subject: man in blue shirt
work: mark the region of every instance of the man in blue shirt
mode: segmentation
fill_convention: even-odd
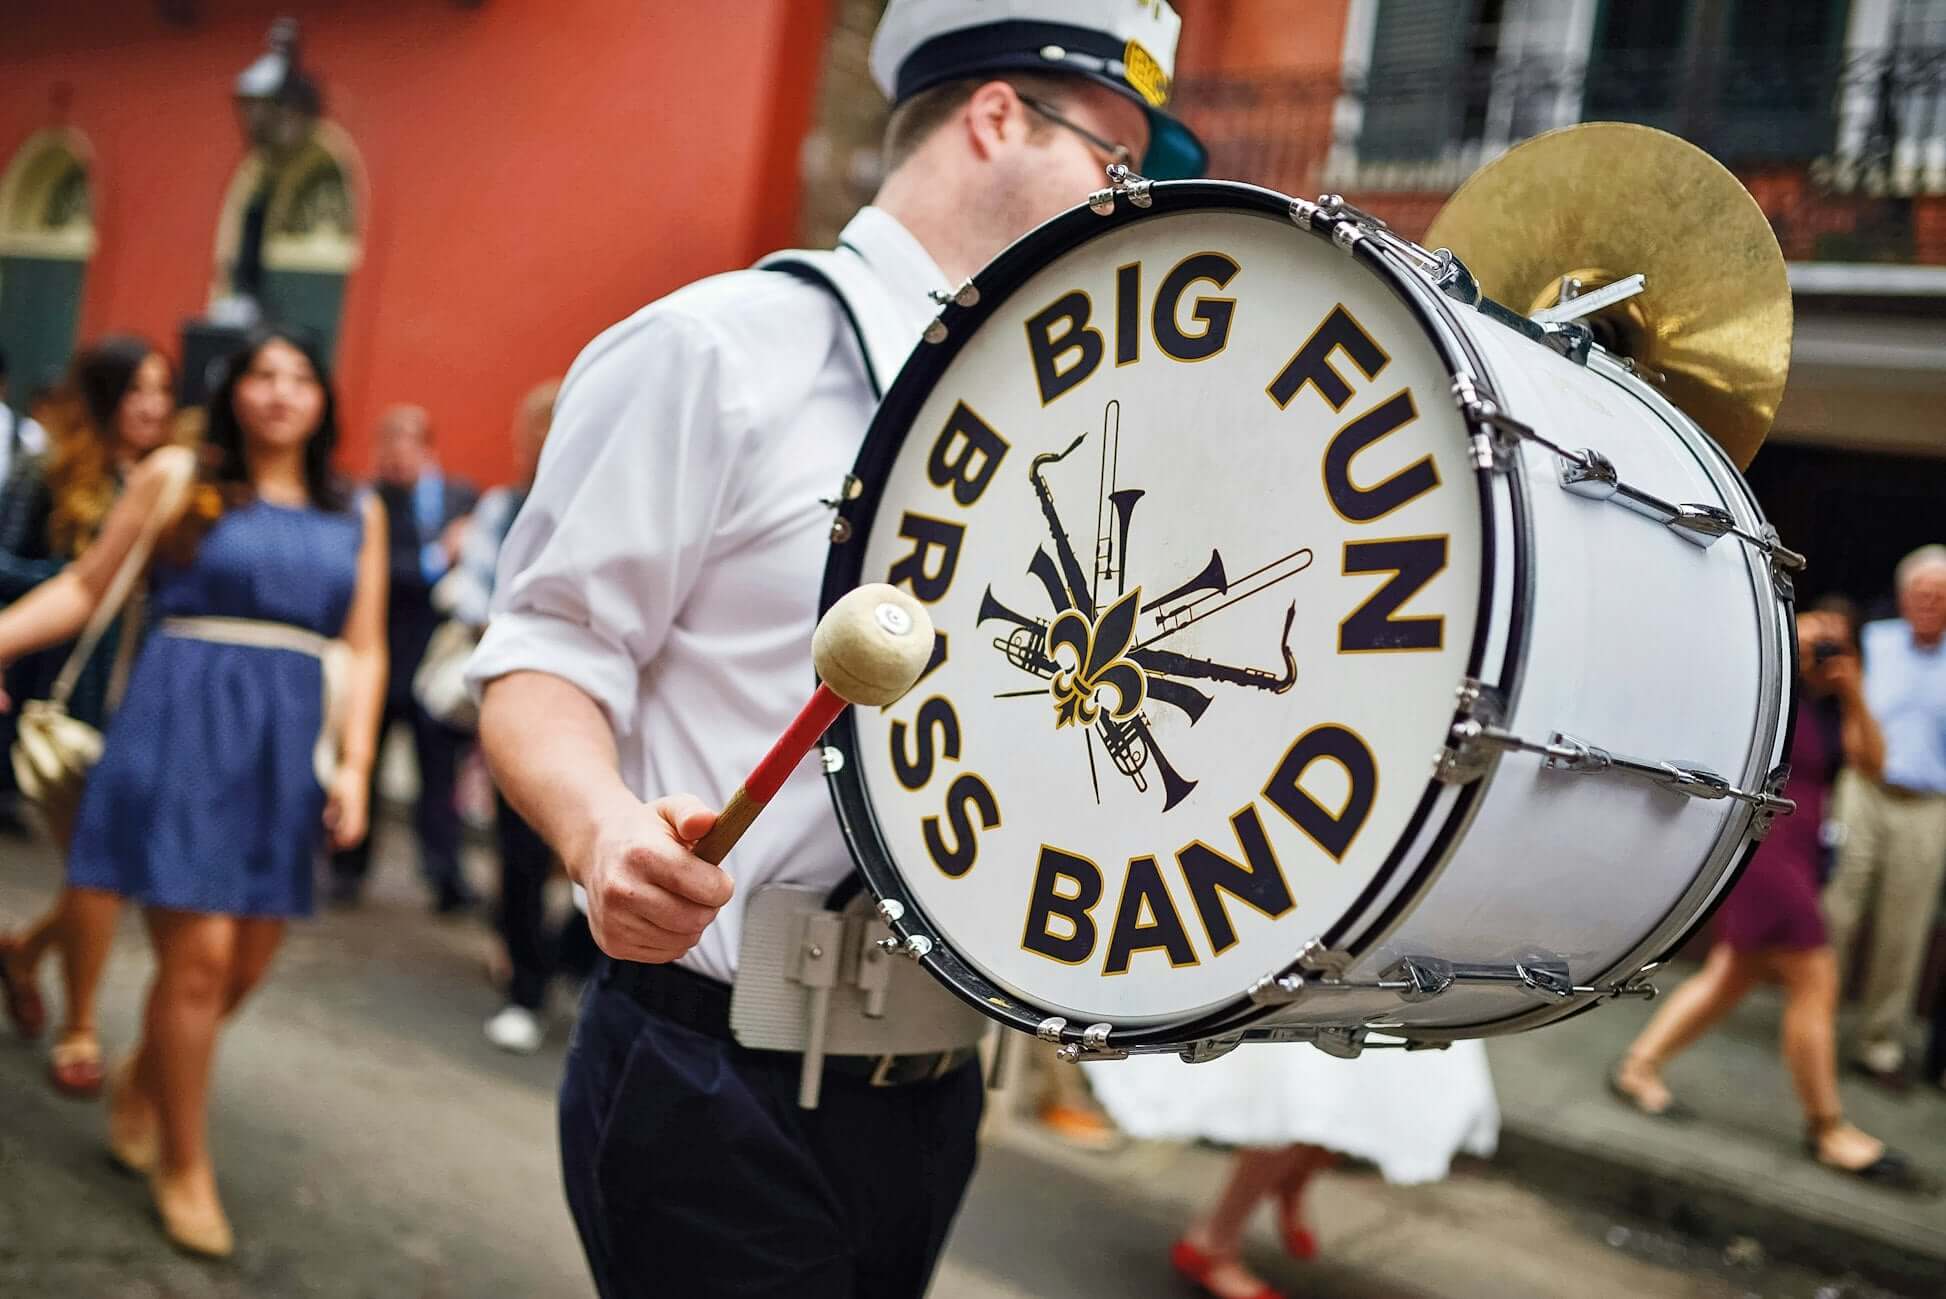
[[[1834,797],[1833,819],[1845,828],[1834,872],[1823,896],[1829,927],[1841,971],[1848,971],[1858,926],[1869,914],[1872,934],[1866,961],[1862,1019],[1853,1048],[1856,1066],[1895,1091],[1905,1086],[1905,1031],[1933,929],[1946,865],[1946,546],[1928,544],[1905,557],[1894,574],[1900,617],[1868,624],[1861,633],[1866,700],[1886,739],[1884,778],[1876,783],[1848,770],[1841,775]]]
[[[458,868],[460,829],[453,788],[465,739],[425,713],[412,694],[413,679],[440,618],[431,604],[431,591],[455,561],[464,518],[472,512],[478,493],[470,484],[443,475],[433,454],[430,417],[422,407],[398,404],[382,413],[376,431],[376,489],[387,514],[390,537],[390,591],[387,616],[390,669],[380,742],[396,721],[411,726],[421,786],[414,819],[421,846],[421,869],[434,895],[434,909],[443,914],[460,909],[472,900]],[[357,901],[369,866],[370,835],[361,845],[334,856],[334,900],[344,905]],[[375,763],[372,807],[376,807],[379,764]]]

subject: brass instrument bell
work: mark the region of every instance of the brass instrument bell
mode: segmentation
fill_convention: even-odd
[[[1744,186],[1709,154],[1674,135],[1636,124],[1600,122],[1554,130],[1518,145],[1465,181],[1436,216],[1422,243],[1449,249],[1464,262],[1488,297],[1524,315],[1553,306],[1576,291],[1592,291],[1634,273],[1646,275],[1645,291],[1586,319],[1604,346],[1635,361],[1644,376],[1718,441],[1739,468],[1747,468],[1772,424],[1787,381],[1792,335],[1792,303],[1784,259],[1768,220]]]

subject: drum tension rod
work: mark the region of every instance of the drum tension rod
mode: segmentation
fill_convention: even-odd
[[[1560,459],[1559,480],[1562,489],[1591,500],[1609,500],[1668,527],[1681,538],[1705,549],[1724,536],[1732,536],[1764,556],[1783,582],[1806,567],[1806,557],[1782,544],[1774,529],[1766,526],[1760,535],[1740,528],[1732,514],[1715,505],[1671,503],[1624,482],[1612,460],[1592,449],[1571,450],[1556,443],[1526,423],[1512,417],[1482,393],[1473,377],[1462,374],[1452,382],[1453,396],[1468,424],[1474,426],[1473,455],[1475,467],[1503,472],[1512,469],[1514,448],[1522,441],[1535,443]]]
[[[1728,799],[1751,806],[1765,819],[1757,829],[1768,829],[1769,817],[1796,811],[1796,803],[1778,793],[1789,768],[1773,769],[1761,790],[1735,788],[1725,777],[1703,765],[1644,759],[1618,754],[1561,732],[1554,732],[1545,744],[1527,739],[1494,724],[1468,718],[1452,725],[1452,742],[1461,747],[1472,746],[1542,755],[1547,769],[1584,774],[1610,773],[1641,778],[1683,795],[1706,801]]]

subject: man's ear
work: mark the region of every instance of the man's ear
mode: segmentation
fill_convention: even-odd
[[[1002,147],[1023,138],[1026,130],[1025,107],[1010,84],[997,80],[984,83],[972,93],[962,113],[962,123],[970,148],[983,160],[991,159]]]

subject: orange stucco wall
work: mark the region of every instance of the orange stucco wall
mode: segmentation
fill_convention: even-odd
[[[432,409],[448,467],[493,482],[507,473],[506,431],[515,401],[532,382],[563,369],[592,334],[673,287],[788,242],[796,220],[796,149],[808,118],[830,9],[818,0],[486,0],[476,8],[444,0],[197,0],[189,26],[168,25],[150,0],[65,0],[9,22],[0,50],[0,165],[35,131],[57,124],[77,128],[91,144],[98,250],[88,274],[80,337],[133,328],[173,347],[181,322],[206,306],[221,199],[243,152],[228,95],[235,74],[258,53],[270,18],[288,12],[303,23],[303,60],[325,81],[328,116],[348,132],[363,163],[363,262],[348,280],[337,362],[348,469],[367,467],[371,420],[385,403],[414,400]]]
[[[1335,73],[1341,58],[1349,0],[1188,0],[1179,7],[1185,19],[1179,53],[1179,75],[1268,72]]]

